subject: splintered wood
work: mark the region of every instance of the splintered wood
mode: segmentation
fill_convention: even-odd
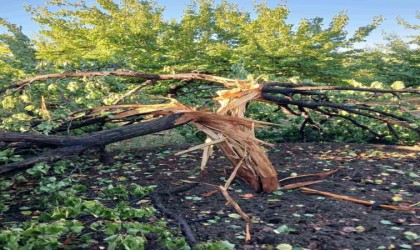
[[[192,111],[184,114],[177,122],[182,123],[188,120],[209,137],[213,141],[220,140],[218,146],[224,154],[230,161],[233,167],[237,167],[243,158],[242,166],[238,168],[238,176],[249,182],[256,191],[260,191],[271,192],[277,189],[278,185],[277,171],[274,168],[263,150],[259,144],[268,144],[257,139],[251,134],[242,128],[251,129],[257,122],[249,119],[233,117],[198,111]],[[224,141],[220,139],[225,138]]]
[[[196,127],[207,135],[207,139],[205,143],[194,147],[179,153],[183,153],[198,149],[203,149],[203,153],[201,169],[204,169],[212,152],[212,146],[216,143],[226,157],[230,161],[232,166],[237,168],[237,175],[246,181],[257,191],[271,192],[276,190],[279,186],[277,172],[272,165],[261,145],[271,145],[255,138],[254,131],[255,126],[268,125],[272,124],[244,118],[247,103],[261,97],[261,88],[259,84],[242,81],[236,81],[236,87],[231,89],[219,91],[218,96],[215,100],[219,105],[218,109],[216,113],[197,111],[190,107],[184,105],[173,99],[168,98],[169,102],[164,104],[146,105],[137,107],[137,112],[154,116],[171,114],[172,113],[183,113],[183,115],[177,120],[175,124],[190,122]]]
[[[340,200],[343,200],[360,204],[367,206],[372,206],[376,203],[369,201],[362,200],[355,198],[351,197],[342,195],[338,195],[333,193],[321,191],[303,187],[301,187],[300,190],[305,193],[312,194],[314,194],[328,197]],[[420,208],[417,208],[413,206],[400,206],[384,204],[379,204],[379,207],[386,209],[404,211],[413,211],[420,210]]]
[[[216,113],[220,115],[228,115],[234,117],[243,118],[246,110],[246,105],[251,101],[257,99],[261,97],[261,92],[260,87],[258,84],[241,81],[236,81],[235,88],[226,90],[221,90],[216,92],[218,97],[212,99],[217,103],[219,107]],[[207,163],[209,158],[213,153],[213,145],[210,145],[203,148],[203,151],[201,167],[202,171],[204,169]],[[206,139],[206,144],[214,140],[213,137],[208,135]],[[254,135],[254,123],[251,129],[250,134]],[[241,127],[245,131],[250,130],[245,127]]]
[[[181,123],[186,119],[191,120],[196,127],[207,135],[206,143],[196,147],[203,148],[203,153],[201,167],[203,170],[209,158],[213,154],[212,146],[217,143],[220,149],[229,160],[239,176],[249,183],[257,191],[271,192],[276,190],[279,184],[278,183],[277,173],[260,145],[271,145],[255,138],[254,131],[255,126],[266,125],[273,125],[244,118],[246,106],[250,101],[259,99],[261,96],[261,88],[259,84],[251,82],[238,81],[235,88],[218,91],[218,97],[214,99],[219,106],[216,113],[210,113],[195,111],[187,113],[179,119]]]

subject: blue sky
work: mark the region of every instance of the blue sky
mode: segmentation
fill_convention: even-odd
[[[396,23],[395,19],[399,16],[413,24],[419,24],[416,18],[416,11],[420,11],[420,0],[321,0],[290,0],[286,1],[280,0],[266,0],[265,2],[272,7],[285,3],[291,9],[291,13],[289,17],[289,23],[293,24],[297,24],[301,18],[323,17],[327,24],[334,15],[343,10],[347,11],[350,19],[347,29],[350,34],[354,32],[356,28],[368,24],[376,16],[383,15],[386,19],[379,29],[373,32],[368,39],[368,45],[382,42],[382,36],[384,31],[388,33],[396,33],[402,36],[415,34],[411,31],[404,29]],[[45,5],[45,0],[0,0],[0,17],[4,18],[11,22],[22,26],[25,33],[31,36],[34,35],[39,28],[31,19],[30,15],[24,10],[23,6],[25,3],[31,5]],[[190,0],[157,0],[158,4],[165,7],[165,18],[179,18],[182,14],[185,6]],[[229,0],[238,4],[241,9],[252,12],[252,0]],[[6,30],[0,27],[0,33]],[[94,0],[85,0],[88,2],[94,2]]]

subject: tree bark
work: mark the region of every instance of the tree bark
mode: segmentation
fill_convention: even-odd
[[[32,143],[38,146],[54,148],[37,156],[26,159],[20,162],[13,163],[0,166],[0,175],[23,169],[26,169],[39,162],[46,161],[50,161],[59,158],[63,158],[78,154],[90,148],[99,148],[112,143],[140,136],[174,128],[182,125],[188,122],[188,121],[181,123],[176,121],[184,114],[182,112],[177,114],[173,114],[150,121],[116,128],[92,133],[87,135],[77,136],[44,135],[36,134],[27,134],[0,132],[0,142],[12,143],[17,142]]]

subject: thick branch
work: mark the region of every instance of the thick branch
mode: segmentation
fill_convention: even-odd
[[[175,120],[182,116],[182,113],[165,116],[165,117],[150,121],[116,128],[97,132],[86,135],[76,136],[45,135],[41,134],[27,134],[8,132],[0,132],[0,142],[30,142],[42,146],[51,146],[62,147],[78,145],[85,145],[90,147],[106,145],[115,142],[128,139],[139,136],[156,132],[176,127],[173,124]]]
[[[28,168],[39,162],[47,162],[52,160],[56,158],[64,158],[76,155],[82,152],[88,148],[81,145],[79,146],[72,146],[63,148],[59,148],[52,150],[47,151],[37,156],[26,159],[22,161],[4,165],[0,167],[0,175],[8,173],[19,170]]]
[[[383,138],[384,136],[379,134],[368,127],[358,122],[350,117],[344,115],[336,114],[330,112],[324,111],[325,110],[318,108],[320,109],[316,109],[316,111],[321,113],[327,116],[334,117],[339,117],[347,120],[354,124],[355,126],[360,127],[360,128],[369,132],[378,138]]]
[[[77,136],[66,136],[31,134],[10,133],[2,132],[0,134],[0,142],[26,142],[33,143],[39,146],[57,147],[57,149],[51,150],[34,157],[25,160],[20,162],[0,166],[0,174],[4,174],[15,170],[27,168],[36,163],[43,161],[48,161],[57,158],[65,157],[77,154],[87,149],[95,147],[101,147],[116,142],[161,131],[177,127],[190,121],[184,119],[182,123],[176,121],[184,114],[180,113],[170,115],[147,122],[140,123],[116,128],[92,133],[87,135]]]
[[[126,77],[140,78],[140,79],[156,81],[161,80],[178,80],[182,81],[199,80],[203,80],[216,83],[221,84],[227,87],[232,87],[236,85],[237,80],[230,79],[221,77],[204,74],[196,73],[174,74],[164,74],[160,75],[156,74],[150,74],[138,72],[128,71],[115,71],[111,72],[107,71],[102,71],[98,72],[87,72],[65,73],[50,74],[42,75],[31,78],[26,79],[18,82],[0,90],[0,95],[9,89],[17,89],[26,86],[38,81],[42,81],[52,79],[78,78],[87,77],[101,77],[105,76]]]
[[[317,86],[313,84],[307,83],[298,84],[286,83],[269,82],[264,84],[263,92],[270,93],[283,93],[286,87],[291,91],[320,91],[324,90],[335,91],[339,91],[348,90],[361,92],[384,93],[389,93],[393,94],[398,93],[405,93],[420,94],[420,89],[412,89],[390,90],[385,89],[367,88],[362,88],[343,86]]]
[[[315,110],[321,107],[327,107],[347,111],[347,112],[363,116],[388,123],[395,124],[411,129],[420,133],[420,129],[414,128],[409,125],[414,122],[407,119],[403,117],[398,116],[382,111],[359,105],[353,105],[337,104],[329,102],[314,102],[298,100],[291,100],[289,99],[271,95],[263,92],[262,96],[264,100],[270,101],[280,105],[293,105],[301,107],[304,107]],[[370,114],[369,112],[376,113],[393,118],[395,120],[383,118],[383,117]],[[357,109],[363,110],[368,112],[362,112]]]

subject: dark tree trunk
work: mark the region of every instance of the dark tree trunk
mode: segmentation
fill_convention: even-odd
[[[37,163],[43,161],[50,161],[54,159],[67,157],[78,154],[90,148],[99,148],[112,143],[165,130],[171,129],[189,122],[177,123],[177,119],[184,115],[181,113],[178,114],[173,114],[147,122],[140,123],[116,128],[92,133],[87,135],[77,136],[42,135],[38,134],[25,134],[0,132],[0,142],[11,143],[21,142],[26,143],[31,143],[38,146],[48,147],[53,149],[45,152],[37,156],[29,158],[23,161],[0,166],[0,174],[4,174],[18,170],[28,168]]]

